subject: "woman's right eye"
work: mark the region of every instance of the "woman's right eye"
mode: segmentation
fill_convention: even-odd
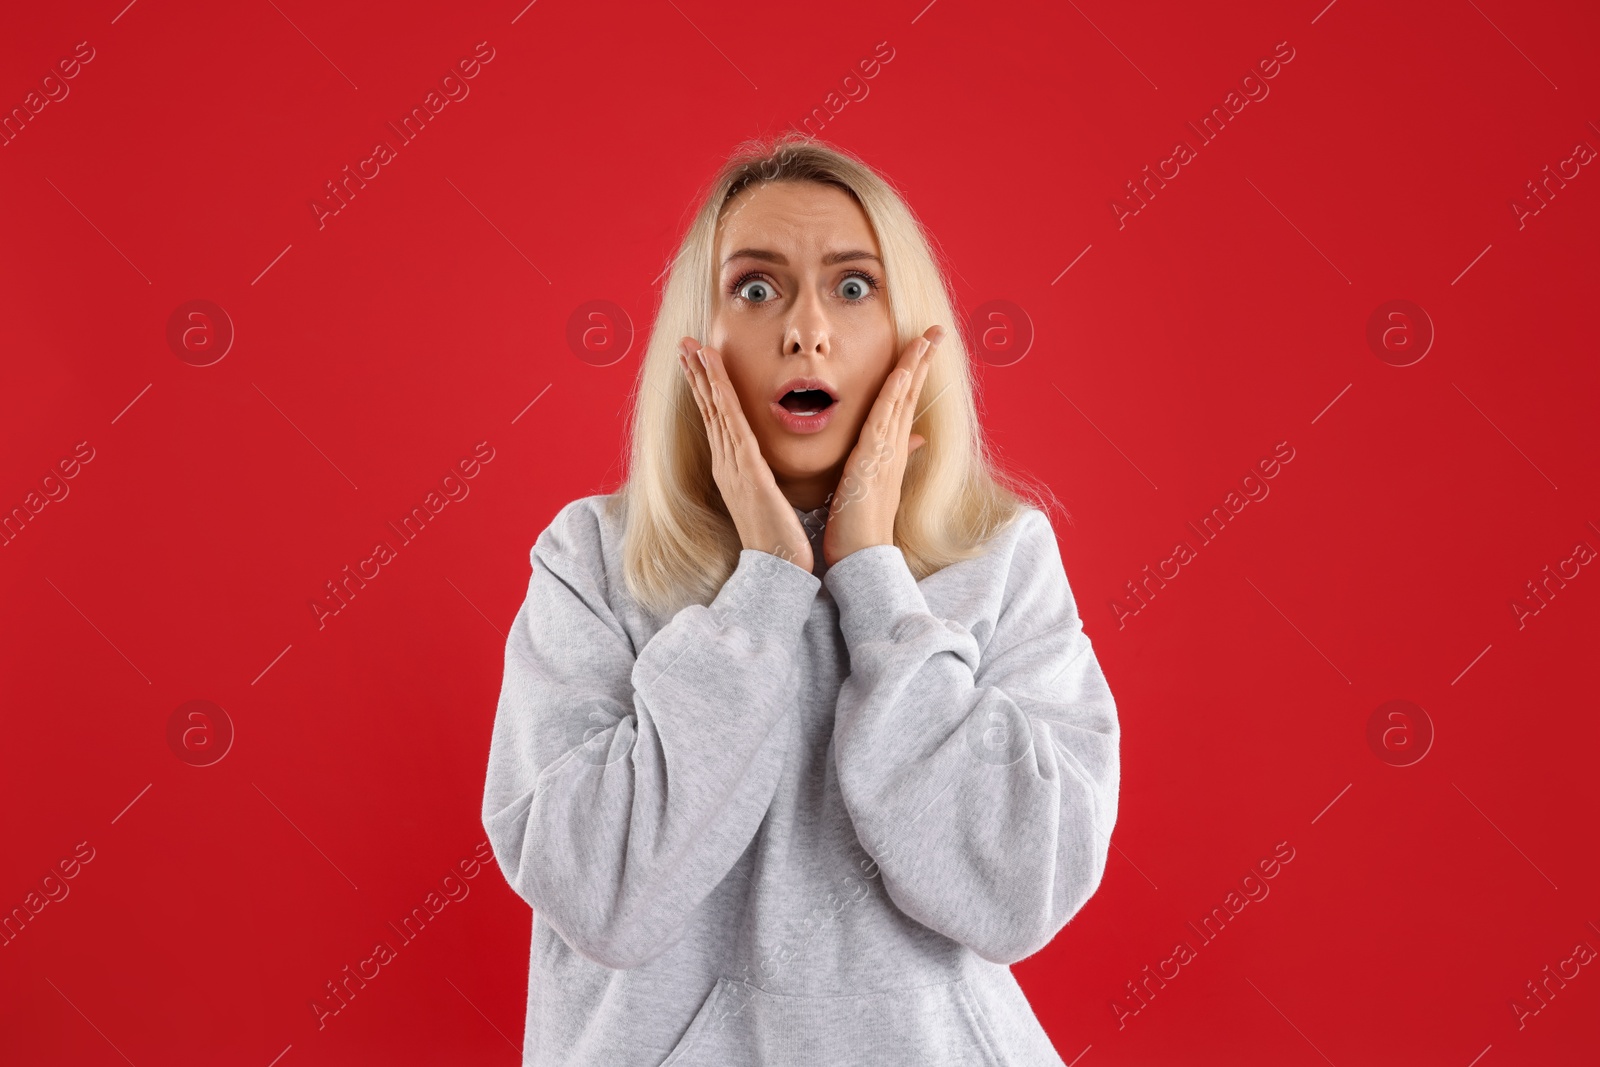
[[[772,294],[769,284],[762,279],[747,276],[735,282],[731,289],[733,294],[751,303],[759,304],[767,301]]]

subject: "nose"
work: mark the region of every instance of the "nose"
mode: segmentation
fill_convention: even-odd
[[[782,351],[787,356],[802,355],[815,355],[825,357],[831,355],[831,328],[821,299],[814,293],[808,293],[795,301],[785,324]]]

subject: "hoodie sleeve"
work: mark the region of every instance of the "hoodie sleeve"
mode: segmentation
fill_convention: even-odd
[[[882,545],[857,550],[828,569],[823,580],[838,606],[852,670],[838,701],[833,741],[841,791],[862,845],[877,864],[889,897],[905,914],[997,963],[1014,963],[1042,949],[1095,892],[1104,873],[1120,790],[1119,727],[1114,700],[1082,625],[1047,516],[1029,507],[1018,531],[993,632],[984,647],[962,624],[933,615],[898,546]]]
[[[770,553],[746,550],[712,604],[685,606],[638,651],[608,605],[595,518],[568,506],[532,548],[530,587],[508,637],[481,814],[495,857],[511,886],[578,953],[609,968],[626,969],[645,964],[681,939],[688,916],[732,868],[766,815],[785,760],[780,723],[792,698],[798,640],[821,582],[815,575]]]

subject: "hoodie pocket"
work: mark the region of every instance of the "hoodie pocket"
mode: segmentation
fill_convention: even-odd
[[[753,1063],[843,1065],[859,1063],[887,1067],[1008,1067],[998,1056],[992,1032],[966,979],[925,986],[869,993],[822,996],[787,996],[767,992],[743,982],[719,978],[684,1034],[660,1067],[723,1067]]]

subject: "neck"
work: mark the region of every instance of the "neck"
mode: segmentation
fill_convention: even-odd
[[[845,464],[841,463],[836,469],[798,478],[776,478],[779,488],[791,505],[803,511],[811,511],[821,507],[826,503],[829,495],[836,490]]]

